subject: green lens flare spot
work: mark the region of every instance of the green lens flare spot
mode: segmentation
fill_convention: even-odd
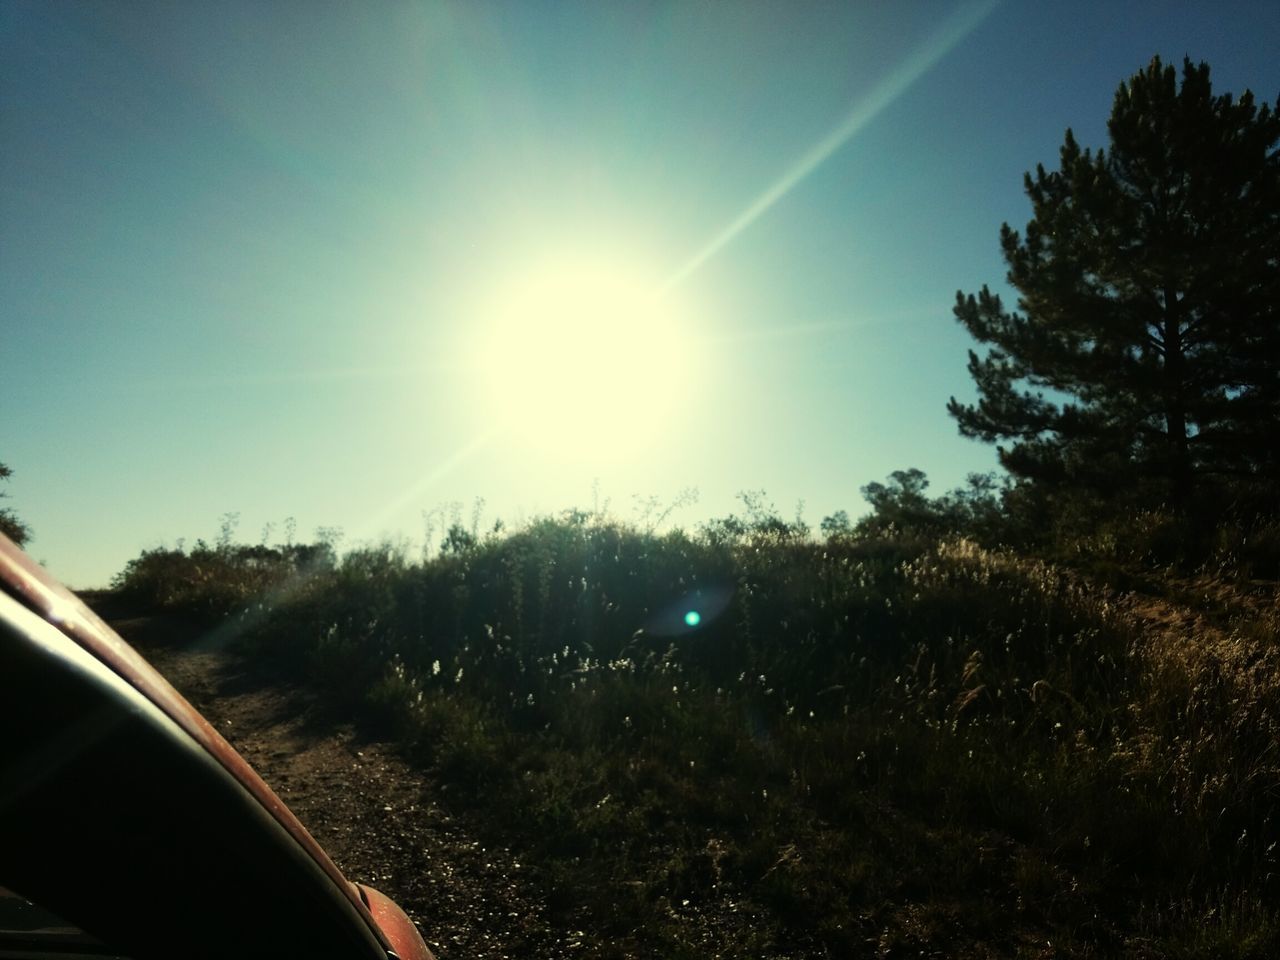
[[[684,622],[691,627],[696,627],[701,621],[701,615],[695,610],[691,610],[684,615]]]

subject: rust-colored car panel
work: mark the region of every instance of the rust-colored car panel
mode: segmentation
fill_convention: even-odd
[[[152,706],[195,743],[199,752],[228,775],[295,844],[332,885],[333,895],[345,900],[349,909],[339,912],[357,915],[386,955],[408,960],[430,960],[431,954],[410,920],[389,899],[372,889],[352,885],[290,810],[210,723],[101,619],[0,534],[0,589],[56,630]],[[21,764],[5,764],[0,781],[20,779],[12,770]],[[155,803],[165,803],[165,784],[157,784]],[[30,623],[17,629],[32,637],[40,631]],[[120,715],[132,718],[140,710],[126,705]],[[21,782],[8,786],[9,795],[23,790]],[[104,823],[100,830],[111,831],[115,825]],[[45,647],[51,649],[58,643],[46,640]],[[201,824],[193,822],[191,830],[200,830]],[[15,629],[10,621],[5,623],[7,629]],[[0,790],[0,800],[6,799],[4,790]],[[9,621],[22,619],[11,614]],[[167,878],[155,877],[158,884]]]
[[[357,883],[357,888],[363,897],[377,925],[397,948],[397,955],[405,959],[432,956],[415,925],[394,901],[373,887]]]

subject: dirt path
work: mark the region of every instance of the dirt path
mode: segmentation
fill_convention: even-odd
[[[447,811],[439,791],[423,775],[407,766],[387,743],[326,713],[315,697],[294,684],[260,675],[213,637],[203,637],[189,625],[153,618],[113,619],[112,626],[132,643],[203,713],[287,803],[349,878],[375,886],[395,899],[414,920],[438,958],[570,957],[578,954],[583,934],[571,929],[555,929],[528,870],[509,850],[488,848],[473,836],[465,816]]]

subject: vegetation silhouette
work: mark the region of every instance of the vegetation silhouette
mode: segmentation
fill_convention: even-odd
[[[29,541],[33,535],[30,527],[21,521],[14,511],[6,507],[0,507],[0,533],[6,536],[20,546]],[[12,475],[12,470],[5,463],[0,463],[0,482],[8,480]],[[8,498],[7,493],[0,491],[0,498]]]
[[[472,540],[448,539],[435,556],[413,559],[396,547],[356,548],[299,572],[285,551],[198,546],[187,563],[133,564],[117,586],[204,613],[221,604],[245,654],[292,671],[349,708],[372,712],[457,805],[484,821],[493,841],[514,846],[556,911],[592,919],[598,955],[646,948],[676,955],[715,945],[725,955],[859,953],[870,939],[894,947],[1008,955],[1021,943],[1050,940],[1065,957],[1139,950],[1188,955],[1264,956],[1280,945],[1272,863],[1280,834],[1271,797],[1280,782],[1280,672],[1277,610],[1216,578],[1162,579],[1163,595],[1120,595],[1088,575],[1011,550],[984,548],[971,539],[896,527],[884,498],[885,522],[812,537],[775,513],[733,516],[692,531],[646,532],[597,513],[571,512]],[[669,636],[644,629],[707,584],[726,606],[712,622]],[[912,498],[918,477],[883,485]],[[1209,610],[1201,599],[1211,587],[1221,602]],[[144,582],[160,569],[165,591]]]
[[[1280,345],[1280,115],[1265,103],[1256,107],[1252,93],[1213,95],[1208,65],[1184,61],[1181,78],[1158,58],[1118,88],[1108,125],[1110,149],[1082,149],[1068,128],[1056,171],[1039,166],[1024,181],[1034,214],[1022,234],[1004,224],[1000,237],[1011,285],[1019,292],[1017,311],[1009,311],[985,285],[976,296],[958,293],[954,315],[977,340],[991,347],[983,357],[970,353],[969,370],[979,391],[976,405],[951,400],[948,408],[964,435],[1000,442],[1000,462],[1014,477],[1040,488],[1109,501],[1194,513],[1208,500],[1253,503],[1274,499],[1280,480],[1280,391],[1274,371]]]

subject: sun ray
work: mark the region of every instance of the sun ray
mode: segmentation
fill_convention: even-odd
[[[874,87],[868,95],[857,102],[843,119],[823,138],[806,152],[778,179],[668,278],[659,290],[664,293],[685,280],[778,202],[855,136],[872,120],[899,97],[978,27],[998,6],[1001,0],[983,0],[959,5],[927,40]]]
[[[433,468],[417,478],[399,494],[386,502],[353,532],[357,540],[379,536],[389,521],[417,499],[432,485],[446,476],[482,450],[494,439],[496,431],[487,431],[475,437]]]
[[[263,387],[334,383],[362,380],[385,381],[396,379],[420,379],[425,376],[447,373],[455,369],[451,363],[444,362],[414,363],[267,371],[211,376],[198,376],[188,375],[137,380],[122,385],[127,390],[145,393],[160,391],[170,394],[180,391],[225,390],[240,387]]]
[[[723,347],[748,342],[789,339],[828,333],[845,333],[892,323],[897,324],[928,322],[936,321],[936,311],[929,311],[871,317],[813,321],[787,324],[775,324],[732,331],[704,338],[700,342],[705,347]]]

